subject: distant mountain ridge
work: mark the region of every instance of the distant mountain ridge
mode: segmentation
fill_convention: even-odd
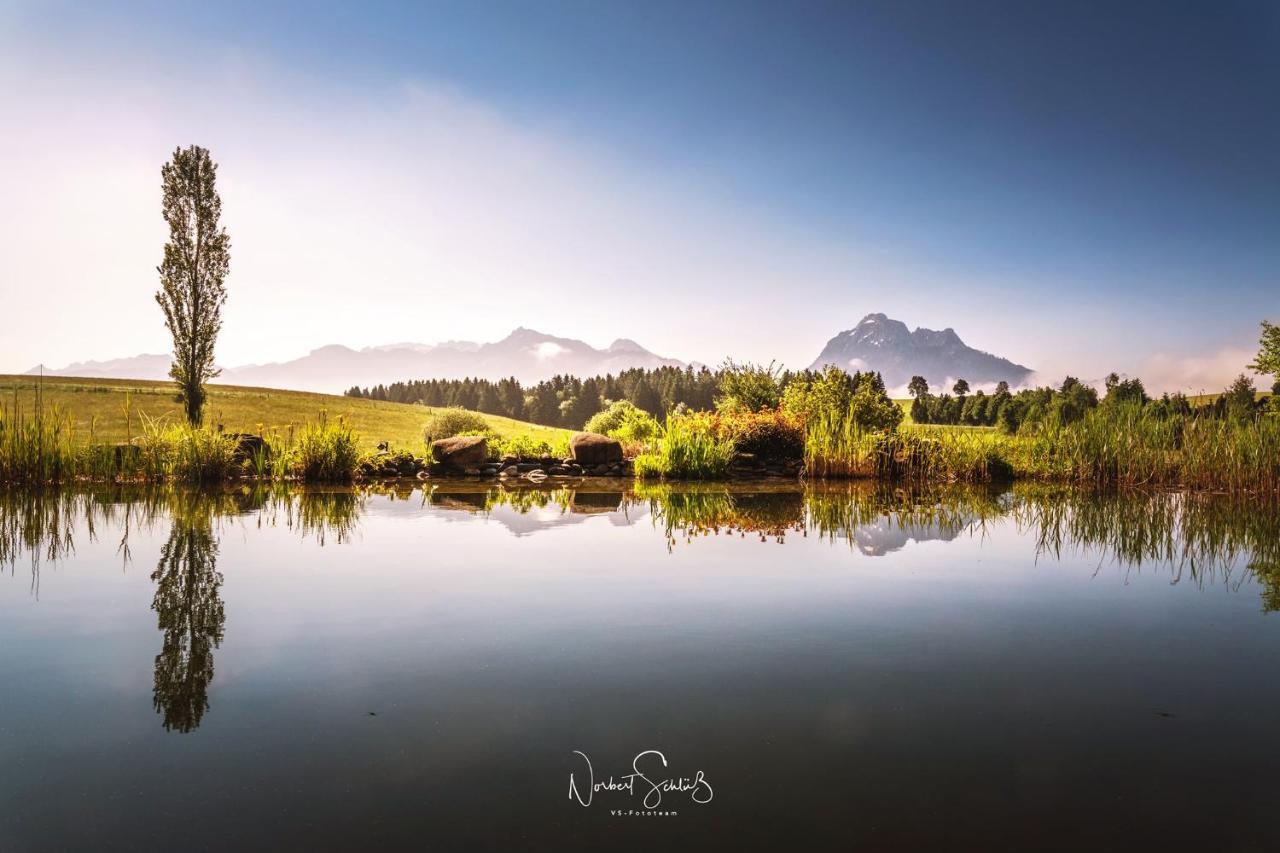
[[[1030,368],[966,345],[951,327],[940,331],[922,328],[910,331],[906,325],[881,313],[866,315],[853,329],[843,331],[829,341],[810,367],[816,370],[833,364],[849,371],[866,370],[878,371],[889,389],[904,387],[915,375],[924,376],[934,391],[948,390],[955,379],[963,378],[975,387],[1005,381],[1014,386],[1024,383],[1033,372]]]
[[[579,340],[559,337],[520,327],[499,342],[483,344],[465,341],[450,341],[434,345],[403,343],[355,349],[336,344],[321,347],[300,358],[285,362],[224,368],[215,382],[340,394],[354,385],[367,386],[415,379],[475,377],[496,380],[511,376],[524,383],[535,383],[559,374],[587,376],[615,373],[631,368],[684,367],[686,363],[654,354],[630,339],[619,339],[601,350]],[[45,375],[94,378],[167,379],[171,358],[168,354],[144,354],[129,358],[75,363],[59,369],[44,368]],[[27,372],[39,373],[39,366]]]

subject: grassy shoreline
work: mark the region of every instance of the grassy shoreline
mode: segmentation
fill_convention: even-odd
[[[780,411],[730,414],[698,413],[671,417],[655,438],[640,447],[634,469],[641,480],[718,480],[751,474],[740,460],[758,456],[796,462],[788,470],[810,480],[857,479],[923,483],[1032,481],[1094,487],[1153,487],[1215,492],[1280,494],[1280,416],[1266,413],[1250,419],[1159,416],[1148,406],[1110,405],[1095,407],[1072,423],[1035,423],[1013,434],[996,429],[906,424],[875,430],[859,427],[854,419],[812,415],[807,418]],[[209,425],[195,430],[182,423],[171,384],[153,382],[0,376],[0,484],[122,480],[209,482],[242,479],[295,479],[313,482],[352,481],[382,441],[401,454],[426,455],[423,426],[440,412],[429,407],[270,389],[210,385]],[[508,447],[563,446],[571,432],[485,415],[493,445]],[[264,436],[272,449],[270,455],[239,445],[238,432]]]

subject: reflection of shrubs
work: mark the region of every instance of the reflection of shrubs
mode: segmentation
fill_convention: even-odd
[[[427,443],[440,439],[453,437],[465,433],[482,433],[490,431],[490,425],[483,416],[459,407],[448,407],[433,414],[428,420],[424,429],[424,438]]]

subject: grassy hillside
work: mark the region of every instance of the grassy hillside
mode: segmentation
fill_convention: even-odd
[[[306,392],[211,384],[205,418],[207,426],[220,424],[229,432],[286,432],[327,412],[329,418],[343,417],[360,435],[362,445],[369,450],[385,439],[395,448],[419,451],[422,447],[422,428],[435,408]],[[87,441],[91,430],[96,442],[113,443],[126,441],[125,399],[130,400],[134,435],[139,433],[142,415],[180,424],[182,415],[171,383],[137,380],[93,379],[44,377],[41,393],[46,410],[55,406],[72,417],[78,439]],[[0,375],[0,406],[12,413],[16,402],[27,413],[35,409],[39,379],[29,376]],[[567,431],[485,414],[494,431],[505,437],[527,435],[538,441],[568,435]]]

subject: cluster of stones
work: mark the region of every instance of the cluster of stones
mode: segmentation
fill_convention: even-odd
[[[362,478],[402,478],[425,476],[432,465],[429,459],[415,456],[407,452],[390,453],[384,449],[376,456],[362,461],[358,473]]]
[[[762,458],[750,453],[735,453],[730,468],[732,476],[739,478],[781,477],[796,478],[803,474],[803,462],[799,459]]]
[[[456,474],[505,479],[524,478],[535,482],[548,477],[627,477],[633,474],[632,462],[624,458],[621,444],[615,439],[595,433],[578,433],[570,440],[570,456],[562,458],[545,455],[534,457],[508,456],[496,461],[489,459],[487,443],[483,436],[460,436],[434,441],[431,446],[433,463],[426,468],[426,475]]]

